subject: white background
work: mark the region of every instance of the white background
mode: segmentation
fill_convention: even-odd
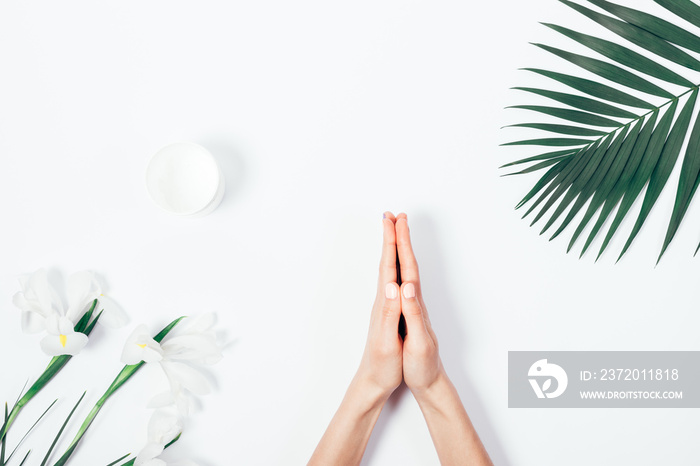
[[[82,419],[118,370],[122,342],[136,324],[147,323],[155,331],[177,315],[216,310],[226,347],[224,360],[213,369],[217,384],[166,457],[192,458],[202,466],[305,464],[338,405],[361,357],[376,280],[383,210],[407,211],[424,283],[423,288],[445,365],[496,465],[698,464],[700,419],[695,409],[508,409],[507,404],[507,351],[512,350],[699,350],[700,311],[694,250],[700,238],[700,213],[696,201],[662,262],[654,268],[673,203],[674,187],[666,190],[626,258],[613,265],[633,222],[628,221],[597,264],[592,251],[579,261],[579,245],[565,255],[570,231],[551,243],[512,208],[537,179],[533,176],[500,178],[500,165],[533,152],[497,145],[532,133],[499,127],[538,118],[504,106],[542,101],[507,89],[517,85],[553,86],[518,67],[569,68],[527,42],[544,42],[575,50],[572,43],[537,23],[547,21],[606,35],[597,27],[555,0],[487,2],[439,1],[167,1],[4,1],[0,7],[0,240],[0,398],[12,402],[26,380],[37,376],[49,359],[40,352],[37,336],[23,335],[11,299],[18,287],[15,276],[46,266],[56,275],[90,268],[108,280],[109,294],[128,311],[130,326],[110,333],[99,326],[88,346],[22,414],[13,438],[56,397],[61,397],[48,421],[24,445],[36,449],[35,461],[82,390],[89,392],[75,419]],[[221,207],[205,219],[181,219],[159,211],[148,199],[143,178],[149,155],[174,141],[195,141],[213,151],[225,173],[228,188]],[[154,367],[137,375],[103,410],[75,457],[75,465],[104,464],[145,443],[146,402],[163,381]],[[438,465],[427,429],[411,393],[401,388],[384,409],[364,458],[367,465]],[[646,0],[633,5],[656,13],[661,9]]]

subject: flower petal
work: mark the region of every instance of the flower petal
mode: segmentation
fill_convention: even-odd
[[[28,312],[35,312],[40,314],[44,314],[36,301],[31,301],[27,300],[22,291],[13,294],[13,304],[21,310]]]
[[[23,290],[27,299],[33,299],[37,301],[44,315],[54,311],[59,312],[63,307],[59,296],[55,289],[50,284],[48,278],[48,272],[44,269],[39,269],[28,277],[27,288]]]
[[[164,445],[171,441],[182,432],[183,425],[181,417],[168,410],[162,409],[157,409],[152,415],[149,421],[148,428],[148,441]]]
[[[159,362],[162,358],[162,351],[160,345],[150,335],[147,325],[141,324],[135,328],[125,343],[122,353],[121,361],[125,364],[129,365],[136,364],[142,361],[149,362]]]
[[[168,340],[161,345],[165,355],[171,359],[198,361],[208,364],[212,364],[219,361],[222,357],[220,348],[217,344],[215,335],[211,332],[181,335]]]
[[[166,337],[166,339],[175,337],[180,335],[205,332],[212,328],[216,321],[216,313],[211,312],[200,315],[185,317]]]
[[[64,349],[65,350],[64,354],[77,355],[87,344],[89,339],[85,334],[78,332],[73,332],[73,333],[66,335],[66,343]]]
[[[142,348],[141,358],[144,362],[149,363],[158,362],[164,358],[158,348],[154,348],[150,346],[146,346],[145,348]]]
[[[175,381],[191,392],[197,395],[206,395],[211,391],[209,383],[202,373],[198,371],[186,364],[172,361],[162,361],[161,365],[169,378]]]
[[[101,291],[99,284],[94,274],[89,271],[82,271],[69,275],[66,286],[69,306],[65,315],[74,321],[78,320],[86,311],[89,304],[100,295]]]
[[[74,324],[68,317],[62,316],[58,318],[58,326],[59,334],[67,335],[68,334],[74,333]]]
[[[155,443],[148,443],[138,454],[135,460],[134,465],[136,466],[143,465],[160,455],[164,449],[164,445]]]
[[[88,343],[88,336],[78,332],[73,333],[68,335],[47,335],[41,340],[40,345],[43,351],[50,356],[69,355],[77,355],[83,347]]]
[[[61,316],[56,313],[52,313],[46,317],[44,322],[46,330],[49,334],[57,336],[61,334],[59,327],[59,320]]]
[[[171,391],[167,391],[156,395],[148,402],[147,408],[160,408],[169,406],[174,405],[176,401],[174,395]]]
[[[184,390],[181,389],[174,392],[175,398],[175,405],[177,409],[183,416],[188,417],[194,408],[194,403],[192,397],[187,395]]]
[[[26,274],[17,278],[20,284],[21,291],[15,295],[13,301],[20,309],[28,311],[33,311],[45,316],[53,312],[59,312],[63,309],[60,298],[54,288],[50,286],[46,269],[40,269],[31,274]]]
[[[21,324],[22,330],[26,333],[37,333],[46,329],[45,324],[46,318],[39,314],[35,312],[28,311],[26,312],[22,312]]]
[[[128,318],[125,312],[114,300],[107,296],[102,295],[97,299],[99,300],[98,307],[103,312],[98,322],[110,328],[118,328],[122,327],[128,323]]]
[[[168,377],[170,384],[170,390],[155,396],[151,399],[148,405],[149,408],[161,408],[174,406],[182,417],[189,417],[190,413],[194,408],[194,404],[193,400],[182,387],[180,383]]]
[[[144,335],[150,338],[149,328],[144,324],[140,324],[135,328],[127,339],[127,342],[133,343],[137,343],[138,340]]]
[[[143,350],[138,345],[131,343],[127,342],[124,346],[121,357],[121,361],[123,364],[130,365],[137,364],[142,361],[142,356]]]

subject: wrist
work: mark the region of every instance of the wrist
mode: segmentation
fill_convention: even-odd
[[[453,397],[449,396],[454,392],[454,387],[452,383],[443,368],[440,368],[437,376],[432,383],[425,387],[419,389],[413,388],[411,390],[421,410],[442,411],[445,404]]]
[[[360,412],[366,413],[376,410],[380,411],[388,399],[392,392],[379,386],[370,379],[360,372],[358,372],[351,382],[346,393],[346,397],[353,403]]]

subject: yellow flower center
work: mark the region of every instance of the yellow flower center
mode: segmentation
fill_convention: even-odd
[[[67,336],[62,334],[60,336],[59,334],[59,339],[62,346],[63,347],[67,346],[66,345],[67,340]]]
[[[148,345],[146,344],[137,344],[137,346],[139,346],[140,348],[144,348]]]

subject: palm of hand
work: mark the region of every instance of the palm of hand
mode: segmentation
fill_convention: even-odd
[[[384,237],[379,276],[378,293],[372,313],[367,343],[360,370],[363,377],[369,380],[387,396],[397,388],[403,380],[413,392],[426,389],[437,379],[441,369],[437,340],[431,326],[420,293],[420,282],[417,263],[413,253],[405,213],[396,218],[389,213],[384,220]],[[407,335],[403,340],[398,332],[399,319],[402,313],[406,321]],[[400,276],[405,279],[400,288],[398,284],[397,255],[400,263]]]
[[[441,366],[439,355],[437,342],[432,338],[422,338],[419,336],[413,336],[407,335],[403,345],[402,357],[403,365],[403,376],[407,386],[413,391],[421,391],[427,389],[438,377]]]
[[[378,338],[369,337],[363,358],[363,366],[372,368],[369,378],[384,391],[390,393],[394,391],[400,384],[403,378],[402,355],[403,349],[401,340],[397,333],[394,338],[388,335]]]

